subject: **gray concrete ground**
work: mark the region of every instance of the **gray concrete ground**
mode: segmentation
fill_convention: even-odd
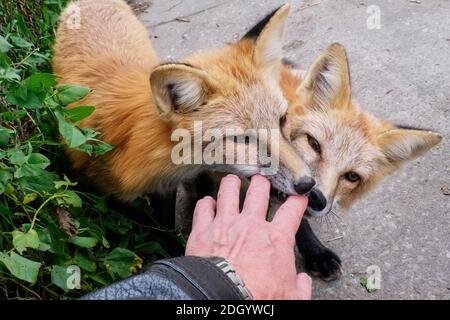
[[[285,55],[306,68],[327,44],[337,41],[347,48],[351,67],[354,95],[361,105],[379,116],[386,117],[398,123],[429,128],[439,131],[445,137],[440,146],[387,179],[377,189],[347,212],[340,212],[342,219],[334,218],[329,224],[315,225],[322,240],[329,240],[328,245],[340,255],[343,261],[344,275],[340,280],[330,283],[314,281],[314,297],[318,299],[450,299],[450,197],[440,190],[450,185],[450,2],[446,0],[391,0],[379,1],[329,0],[291,1],[292,6],[286,32]],[[236,40],[257,21],[286,0],[241,1],[237,0],[154,0],[149,8],[140,14],[140,19],[150,30],[153,42],[162,59],[176,59],[193,52]],[[360,278],[372,264],[381,269],[381,289],[369,294],[359,283]],[[380,10],[381,29],[369,29],[366,22],[369,16],[367,10],[370,5],[377,5]]]

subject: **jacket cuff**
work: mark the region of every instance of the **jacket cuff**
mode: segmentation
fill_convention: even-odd
[[[134,300],[139,299],[178,300],[240,300],[245,298],[230,278],[218,267],[206,258],[191,256],[178,257],[178,258],[159,260],[155,262],[145,271],[129,278],[115,283],[90,293],[80,298],[82,300]]]
[[[151,267],[149,271],[151,270],[166,274],[169,277],[173,277],[178,278],[177,282],[192,299],[221,300],[242,300],[245,298],[233,282],[222,270],[209,260],[201,257],[193,256],[184,256],[175,258],[156,261]]]

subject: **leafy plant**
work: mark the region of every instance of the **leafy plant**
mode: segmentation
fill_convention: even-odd
[[[82,99],[91,89],[74,84],[57,85],[50,68],[51,49],[58,15],[65,4],[65,0],[45,0],[24,1],[7,0],[0,3],[0,289],[5,298],[72,298],[130,275],[142,268],[143,260],[149,261],[168,254],[159,241],[162,235],[178,242],[180,238],[176,231],[163,229],[153,220],[151,209],[147,205],[135,204],[135,209],[142,214],[136,219],[108,199],[90,190],[70,169],[64,154],[65,148],[74,148],[95,158],[110,151],[115,147],[100,139],[101,134],[91,129],[77,127],[77,123],[95,112],[95,106],[79,106],[68,110],[67,105]],[[80,271],[80,289],[70,285],[74,269],[69,266],[76,266]]]

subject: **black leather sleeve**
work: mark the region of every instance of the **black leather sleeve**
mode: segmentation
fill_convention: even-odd
[[[230,279],[226,276],[224,272],[211,262],[204,258],[191,256],[186,256],[171,259],[159,260],[152,264],[148,270],[142,273],[100,289],[84,296],[80,299],[87,300],[124,300],[133,299],[184,300],[240,300],[244,297]]]

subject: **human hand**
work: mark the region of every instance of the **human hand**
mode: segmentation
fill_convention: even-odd
[[[212,197],[206,197],[198,201],[194,212],[192,232],[189,237],[186,248],[186,255],[209,257],[215,256],[223,258],[230,262],[253,295],[255,299],[310,299],[312,280],[306,273],[297,274],[295,264],[294,248],[295,236],[307,205],[307,198],[303,196],[290,196],[278,210],[272,222],[265,221],[269,203],[270,183],[266,178],[258,175],[252,177],[246,196],[242,212],[239,209],[239,192],[241,182],[239,178],[233,175],[229,175],[222,179],[217,199],[217,203]]]

